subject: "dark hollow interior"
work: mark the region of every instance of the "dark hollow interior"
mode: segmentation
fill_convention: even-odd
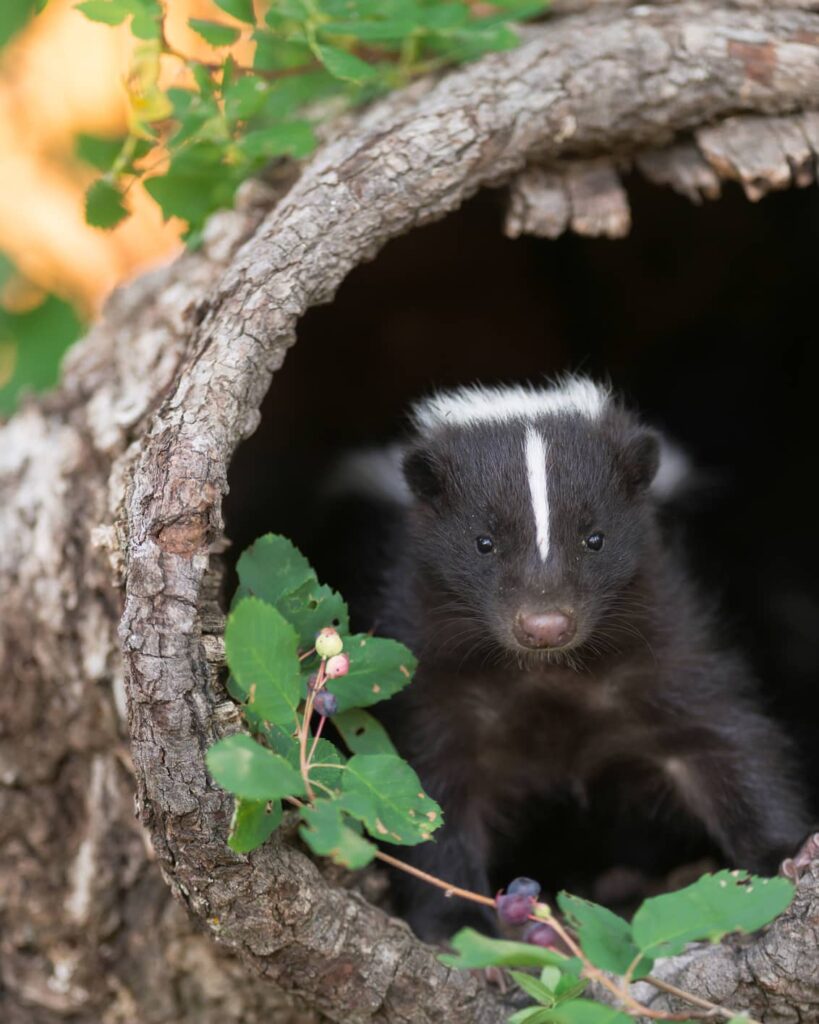
[[[537,381],[544,375],[572,369],[608,377],[646,417],[683,445],[697,466],[697,485],[674,510],[697,578],[720,602],[723,630],[747,653],[760,677],[771,713],[781,718],[795,739],[814,798],[819,792],[819,555],[819,526],[814,533],[819,354],[815,318],[819,191],[793,189],[752,205],[731,185],[720,201],[694,208],[688,201],[636,178],[627,181],[635,226],[625,241],[590,240],[568,235],[554,242],[502,236],[503,192],[484,191],[455,214],[390,242],[373,262],[355,269],[331,304],[311,310],[299,325],[299,338],[264,402],[261,427],[235,454],[225,509],[227,533],[237,553],[263,531],[276,530],[293,538],[321,569],[325,555],[314,540],[319,484],[341,450],[401,435],[407,403],[435,386],[472,382]],[[602,787],[595,817],[579,822],[569,807],[556,807],[515,838],[498,881],[523,872],[583,890],[585,877],[622,862],[664,871],[705,851],[697,839],[673,828],[661,836],[639,807],[613,810]]]

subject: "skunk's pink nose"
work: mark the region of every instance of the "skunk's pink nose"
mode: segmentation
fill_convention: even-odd
[[[514,633],[517,640],[523,646],[536,649],[547,648],[559,648],[568,644],[575,635],[576,627],[574,619],[570,614],[560,611],[548,612],[520,612],[515,620]]]

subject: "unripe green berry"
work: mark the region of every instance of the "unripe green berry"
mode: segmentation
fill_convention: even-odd
[[[341,653],[343,646],[343,642],[337,631],[331,627],[326,627],[319,631],[316,639],[315,648],[318,655],[323,658],[331,658]]]

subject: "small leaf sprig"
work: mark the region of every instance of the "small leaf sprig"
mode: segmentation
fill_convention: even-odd
[[[349,632],[349,615],[342,597],[318,581],[306,558],[283,536],[264,536],[241,556],[237,568],[240,583],[225,630],[230,693],[242,702],[244,715],[253,735],[239,734],[220,740],[208,751],[208,765],[214,780],[238,798],[229,843],[236,852],[249,852],[266,839],[281,821],[283,800],[296,806],[302,821],[300,835],[312,850],[350,869],[363,867],[376,857],[387,858],[366,835],[385,843],[408,846],[429,840],[442,821],[441,809],[423,790],[415,771],[398,754],[380,723],[363,709],[398,692],[409,683],[416,663],[408,650],[397,641]],[[322,736],[326,720],[331,717],[347,751]]]
[[[518,44],[514,23],[544,13],[548,0],[276,0],[213,0],[215,18],[189,18],[188,25],[212,56],[186,54],[169,39],[165,21],[173,0],[84,0],[75,6],[89,19],[114,27],[127,22],[136,42],[126,86],[129,104],[129,131],[106,161],[94,163],[104,174],[88,188],[85,217],[94,227],[111,228],[128,215],[126,193],[140,180],[166,216],[186,220],[188,241],[197,241],[208,215],[230,204],[240,183],[280,157],[304,158],[317,146],[316,126],[344,109],[368,101],[425,74]],[[171,69],[177,83],[165,86]]]

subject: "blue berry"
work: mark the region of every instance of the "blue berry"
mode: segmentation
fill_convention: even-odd
[[[524,924],[532,913],[535,901],[533,896],[521,893],[498,895],[495,901],[499,918],[505,923],[511,925]]]
[[[539,896],[541,891],[541,887],[539,883],[531,878],[523,877],[517,877],[506,888],[507,895],[520,894],[527,895],[532,897],[536,900]]]
[[[523,940],[528,943],[541,947],[552,948],[559,944],[560,940],[558,935],[554,928],[545,923],[537,923],[533,922],[523,931]]]
[[[338,701],[336,696],[327,690],[321,690],[316,695],[314,701],[314,708],[321,716],[331,716],[337,712],[338,708]]]

